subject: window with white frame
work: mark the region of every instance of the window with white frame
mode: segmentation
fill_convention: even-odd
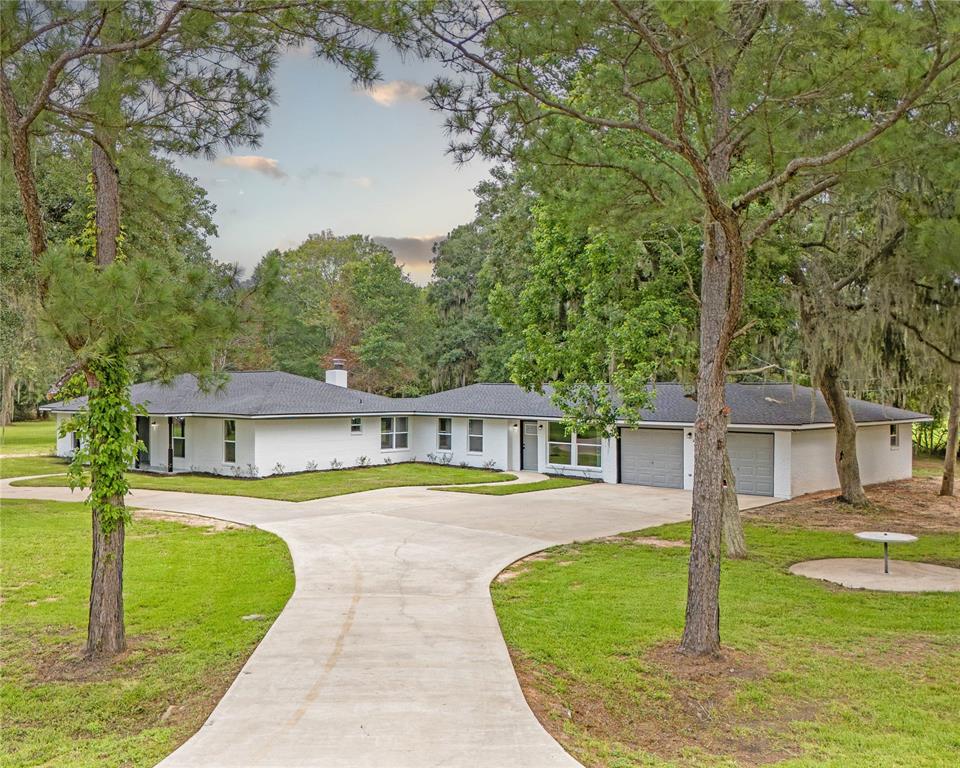
[[[601,467],[601,439],[599,431],[595,429],[586,429],[581,432],[567,432],[563,424],[559,422],[550,422],[548,429],[548,463],[556,465],[596,468]]]
[[[409,441],[408,417],[383,417],[381,420],[381,450],[385,450],[404,449],[408,447]]]
[[[900,444],[899,429],[899,425],[895,424],[891,424],[889,428],[889,435],[890,449],[894,450],[898,449]]]
[[[437,446],[438,450],[448,451],[452,450],[452,418],[438,418]]]
[[[468,452],[473,453],[483,453],[483,441],[484,423],[482,419],[468,419]]]
[[[350,422],[350,435],[358,435],[362,434],[362,417],[351,417]]]
[[[595,429],[589,429],[576,432],[576,450],[575,461],[577,466],[588,467],[601,467],[601,443],[599,431]]]
[[[185,417],[173,417],[172,422],[172,440],[173,456],[176,458],[185,458],[186,454],[185,449],[186,438],[185,431]]]
[[[224,420],[224,463],[236,463],[236,421],[231,419],[229,420]]]
[[[573,456],[572,433],[567,432],[562,424],[558,422],[550,422],[548,429],[548,461],[550,464],[565,465],[573,465]]]

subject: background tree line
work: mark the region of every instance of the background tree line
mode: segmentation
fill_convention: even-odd
[[[313,234],[295,249],[268,252],[246,278],[236,267],[215,262],[209,253],[213,208],[202,189],[167,162],[144,152],[130,172],[129,188],[144,198],[128,212],[123,231],[133,239],[180,250],[224,296],[242,289],[248,296],[234,330],[217,348],[214,367],[225,370],[279,369],[319,379],[333,357],[346,359],[352,386],[387,395],[410,395],[484,381],[515,381],[532,386],[537,376],[562,380],[575,360],[600,381],[611,354],[640,382],[680,381],[693,386],[702,240],[698,229],[637,224],[620,180],[598,171],[539,173],[524,162],[500,167],[477,190],[477,216],[434,244],[432,281],[423,288],[414,284],[388,250],[364,235]],[[957,332],[955,192],[933,177],[950,178],[941,162],[919,174],[914,164],[887,169],[883,198],[862,191],[825,200],[764,247],[747,274],[746,331],[735,340],[731,376],[739,381],[789,381],[931,412],[938,422],[920,430],[924,450],[945,451]],[[4,417],[31,417],[68,358],[61,342],[38,323],[27,237],[13,184],[3,184],[2,280]],[[60,238],[80,238],[92,195],[82,156],[70,146],[37,152],[48,223]],[[156,367],[137,362],[134,379],[156,376]]]

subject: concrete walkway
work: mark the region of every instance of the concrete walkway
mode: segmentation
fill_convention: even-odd
[[[283,537],[292,553],[297,579],[295,594],[200,731],[160,764],[165,768],[283,766],[419,768],[430,766],[555,768],[579,765],[540,726],[525,702],[500,633],[488,591],[491,579],[512,561],[549,546],[682,520],[689,516],[689,492],[620,485],[591,485],[505,497],[434,492],[419,488],[387,489],[300,503],[247,498],[137,490],[128,498],[132,506],[213,517],[257,526]],[[79,499],[67,489],[13,487],[3,481],[0,490],[5,498]],[[743,507],[756,506],[771,500],[744,496]]]

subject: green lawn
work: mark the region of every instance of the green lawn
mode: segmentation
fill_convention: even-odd
[[[795,561],[827,557],[879,555],[876,549],[843,533],[750,525],[746,532],[752,555],[746,562],[724,561],[721,600],[723,642],[734,653],[714,668],[677,664],[673,651],[682,630],[688,549],[645,546],[623,539],[549,549],[545,560],[520,562],[491,588],[497,613],[529,699],[548,728],[587,766],[697,766],[749,766],[767,762],[798,768],[944,767],[955,764],[960,750],[960,594],[896,594],[847,590],[788,574],[786,568]],[[916,544],[896,550],[896,557],[960,566],[960,537],[956,534],[927,534]],[[690,527],[684,524],[643,531],[643,535],[686,541]]]
[[[535,482],[497,486],[482,486],[468,487],[460,486],[431,488],[431,490],[450,492],[468,493],[501,496],[578,486],[591,483],[593,481],[574,478],[561,478],[557,477]]]
[[[48,456],[19,456],[10,458],[0,458],[0,478],[7,478],[50,473],[65,473],[67,469],[67,461],[59,458]],[[65,477],[60,477],[56,484],[65,484]]]
[[[391,465],[333,471],[313,472],[259,479],[244,479],[203,475],[154,475],[143,473],[130,473],[128,477],[132,488],[230,495],[293,501],[302,501],[383,488],[409,486],[454,485],[465,483],[500,482],[515,479],[514,475],[493,471],[419,463],[402,463]],[[66,486],[66,476],[28,480],[16,485],[45,486]]]
[[[3,674],[0,695],[4,721],[0,763],[5,766],[152,766],[198,729],[289,598],[295,584],[289,554],[281,539],[257,529],[214,530],[168,522],[137,520],[126,530],[125,603],[129,650],[112,663],[91,667],[77,658],[85,638],[90,559],[89,512],[83,504],[6,500],[0,509],[3,532],[2,593],[3,642],[0,646]],[[261,614],[264,619],[245,621],[240,617]]]
[[[54,452],[56,443],[56,423],[55,419],[16,422],[0,429],[0,454],[50,454]]]

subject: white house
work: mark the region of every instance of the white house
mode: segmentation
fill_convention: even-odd
[[[220,390],[201,392],[193,375],[180,376],[167,385],[148,383],[132,386],[132,402],[144,406],[150,415],[137,418],[137,432],[145,447],[136,464],[138,469],[159,472],[186,471],[251,476],[411,461],[427,461],[585,477],[609,482],[692,489],[694,456],[692,433],[696,405],[679,384],[657,384],[654,407],[644,414],[641,428],[621,426],[613,438],[592,433],[565,435],[560,412],[546,394],[528,392],[513,384],[477,384],[415,398],[391,398],[347,388],[347,372],[339,367],[327,372],[326,382],[281,372],[235,372]],[[812,388],[778,384],[729,384],[725,395],[731,410],[728,445],[739,492],[785,498],[839,486],[834,463],[835,431],[822,396]],[[850,402],[858,427],[858,453],[863,482],[870,484],[912,476],[911,423],[930,419],[926,415],[851,398]],[[85,397],[44,407],[61,420],[85,406]],[[69,456],[75,447],[72,432],[58,439],[57,455]]]

